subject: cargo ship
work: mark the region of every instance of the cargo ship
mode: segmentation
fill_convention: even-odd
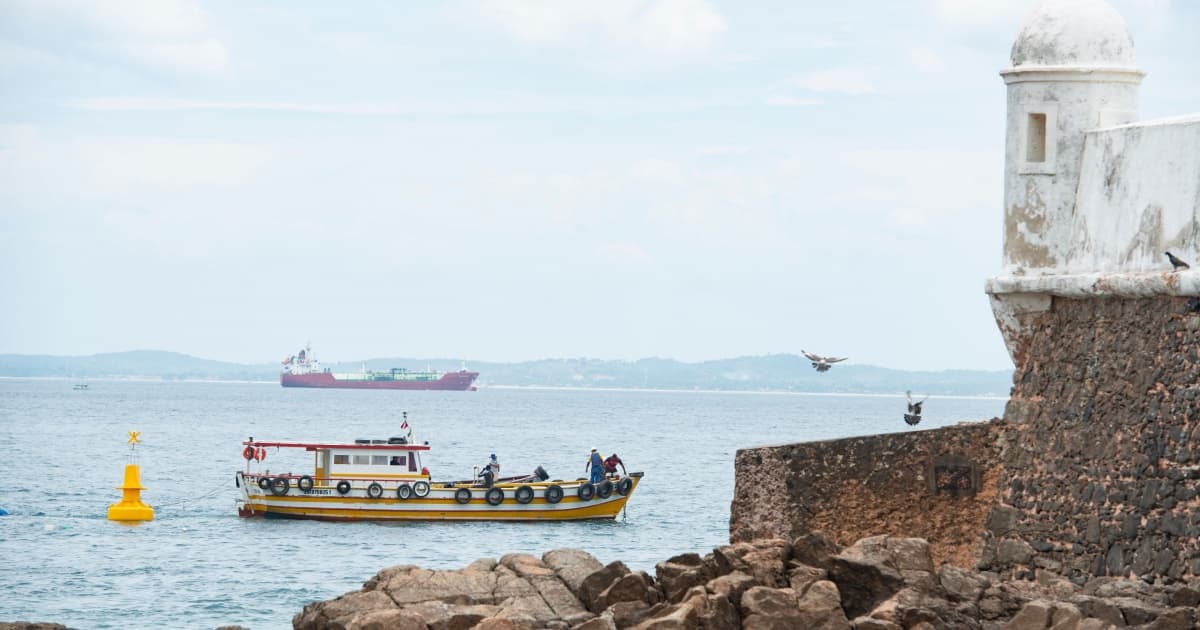
[[[319,362],[312,355],[310,347],[306,346],[298,354],[283,359],[280,383],[284,387],[423,390],[447,390],[458,391],[475,390],[473,384],[479,373],[464,369],[454,372],[440,372],[431,370],[413,371],[401,368],[394,368],[388,371],[369,371],[364,368],[361,372],[336,373],[327,368],[322,368]]]

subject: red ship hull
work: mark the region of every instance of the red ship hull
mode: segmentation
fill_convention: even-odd
[[[437,380],[419,381],[391,380],[338,380],[332,373],[326,372],[303,374],[281,374],[281,386],[286,387],[373,389],[400,390],[439,390],[462,391],[471,389],[473,382],[478,376],[478,372],[460,371],[447,373]]]

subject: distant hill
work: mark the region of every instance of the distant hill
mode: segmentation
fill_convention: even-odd
[[[625,362],[593,359],[547,359],[515,363],[470,362],[468,367],[481,373],[478,386],[516,386],[728,390],[861,393],[894,393],[909,390],[923,394],[1008,396],[1012,381],[1012,371],[902,371],[866,365],[841,364],[826,373],[817,373],[805,358],[788,353],[687,363],[657,357]],[[278,363],[242,364],[203,359],[175,352],[141,350],[76,357],[41,355],[0,355],[0,377],[110,378],[114,377],[264,381],[277,381],[280,367]],[[460,360],[442,359],[380,358],[357,362],[325,365],[337,371],[386,370],[395,367],[414,369],[458,370],[463,364]]]

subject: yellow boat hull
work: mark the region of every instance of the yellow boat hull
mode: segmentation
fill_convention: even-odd
[[[380,483],[383,492],[373,496],[362,481],[355,481],[349,491],[341,494],[335,485],[314,485],[308,492],[292,487],[279,494],[257,486],[258,475],[239,475],[239,483],[243,495],[238,514],[245,517],[254,517],[351,521],[433,520],[460,521],[550,521],[615,519],[640,483],[642,475],[634,472],[630,477],[609,479],[609,492],[596,492],[597,487],[582,480],[520,484],[499,484],[492,489],[492,499],[496,500],[496,489],[503,495],[496,505],[488,502],[488,488],[466,485],[433,484],[426,497],[398,498],[396,491],[399,484]],[[552,485],[562,490],[561,499],[555,503],[546,499]],[[516,498],[518,488],[525,488],[526,503],[519,502]],[[581,486],[591,486],[592,492],[581,492]],[[464,502],[463,489],[470,495]]]

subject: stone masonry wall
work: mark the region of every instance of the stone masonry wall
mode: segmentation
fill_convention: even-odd
[[[1031,567],[1049,569],[1080,582],[1088,576],[1200,576],[1200,497],[1200,314],[1191,311],[1186,297],[1075,299],[1055,298],[1051,310],[1030,321],[1033,336],[1024,363],[1017,367],[999,446],[1002,468],[997,506],[988,514],[981,567],[1021,572]]]
[[[948,560],[963,568],[972,568],[980,553],[981,534],[988,511],[994,505],[1000,476],[998,442],[1001,423],[997,420],[936,429],[797,444],[742,449],[736,454],[735,493],[731,508],[731,539],[734,543],[778,536],[790,540],[813,531],[823,531],[844,546],[867,536],[884,534],[928,539],[935,563]]]

